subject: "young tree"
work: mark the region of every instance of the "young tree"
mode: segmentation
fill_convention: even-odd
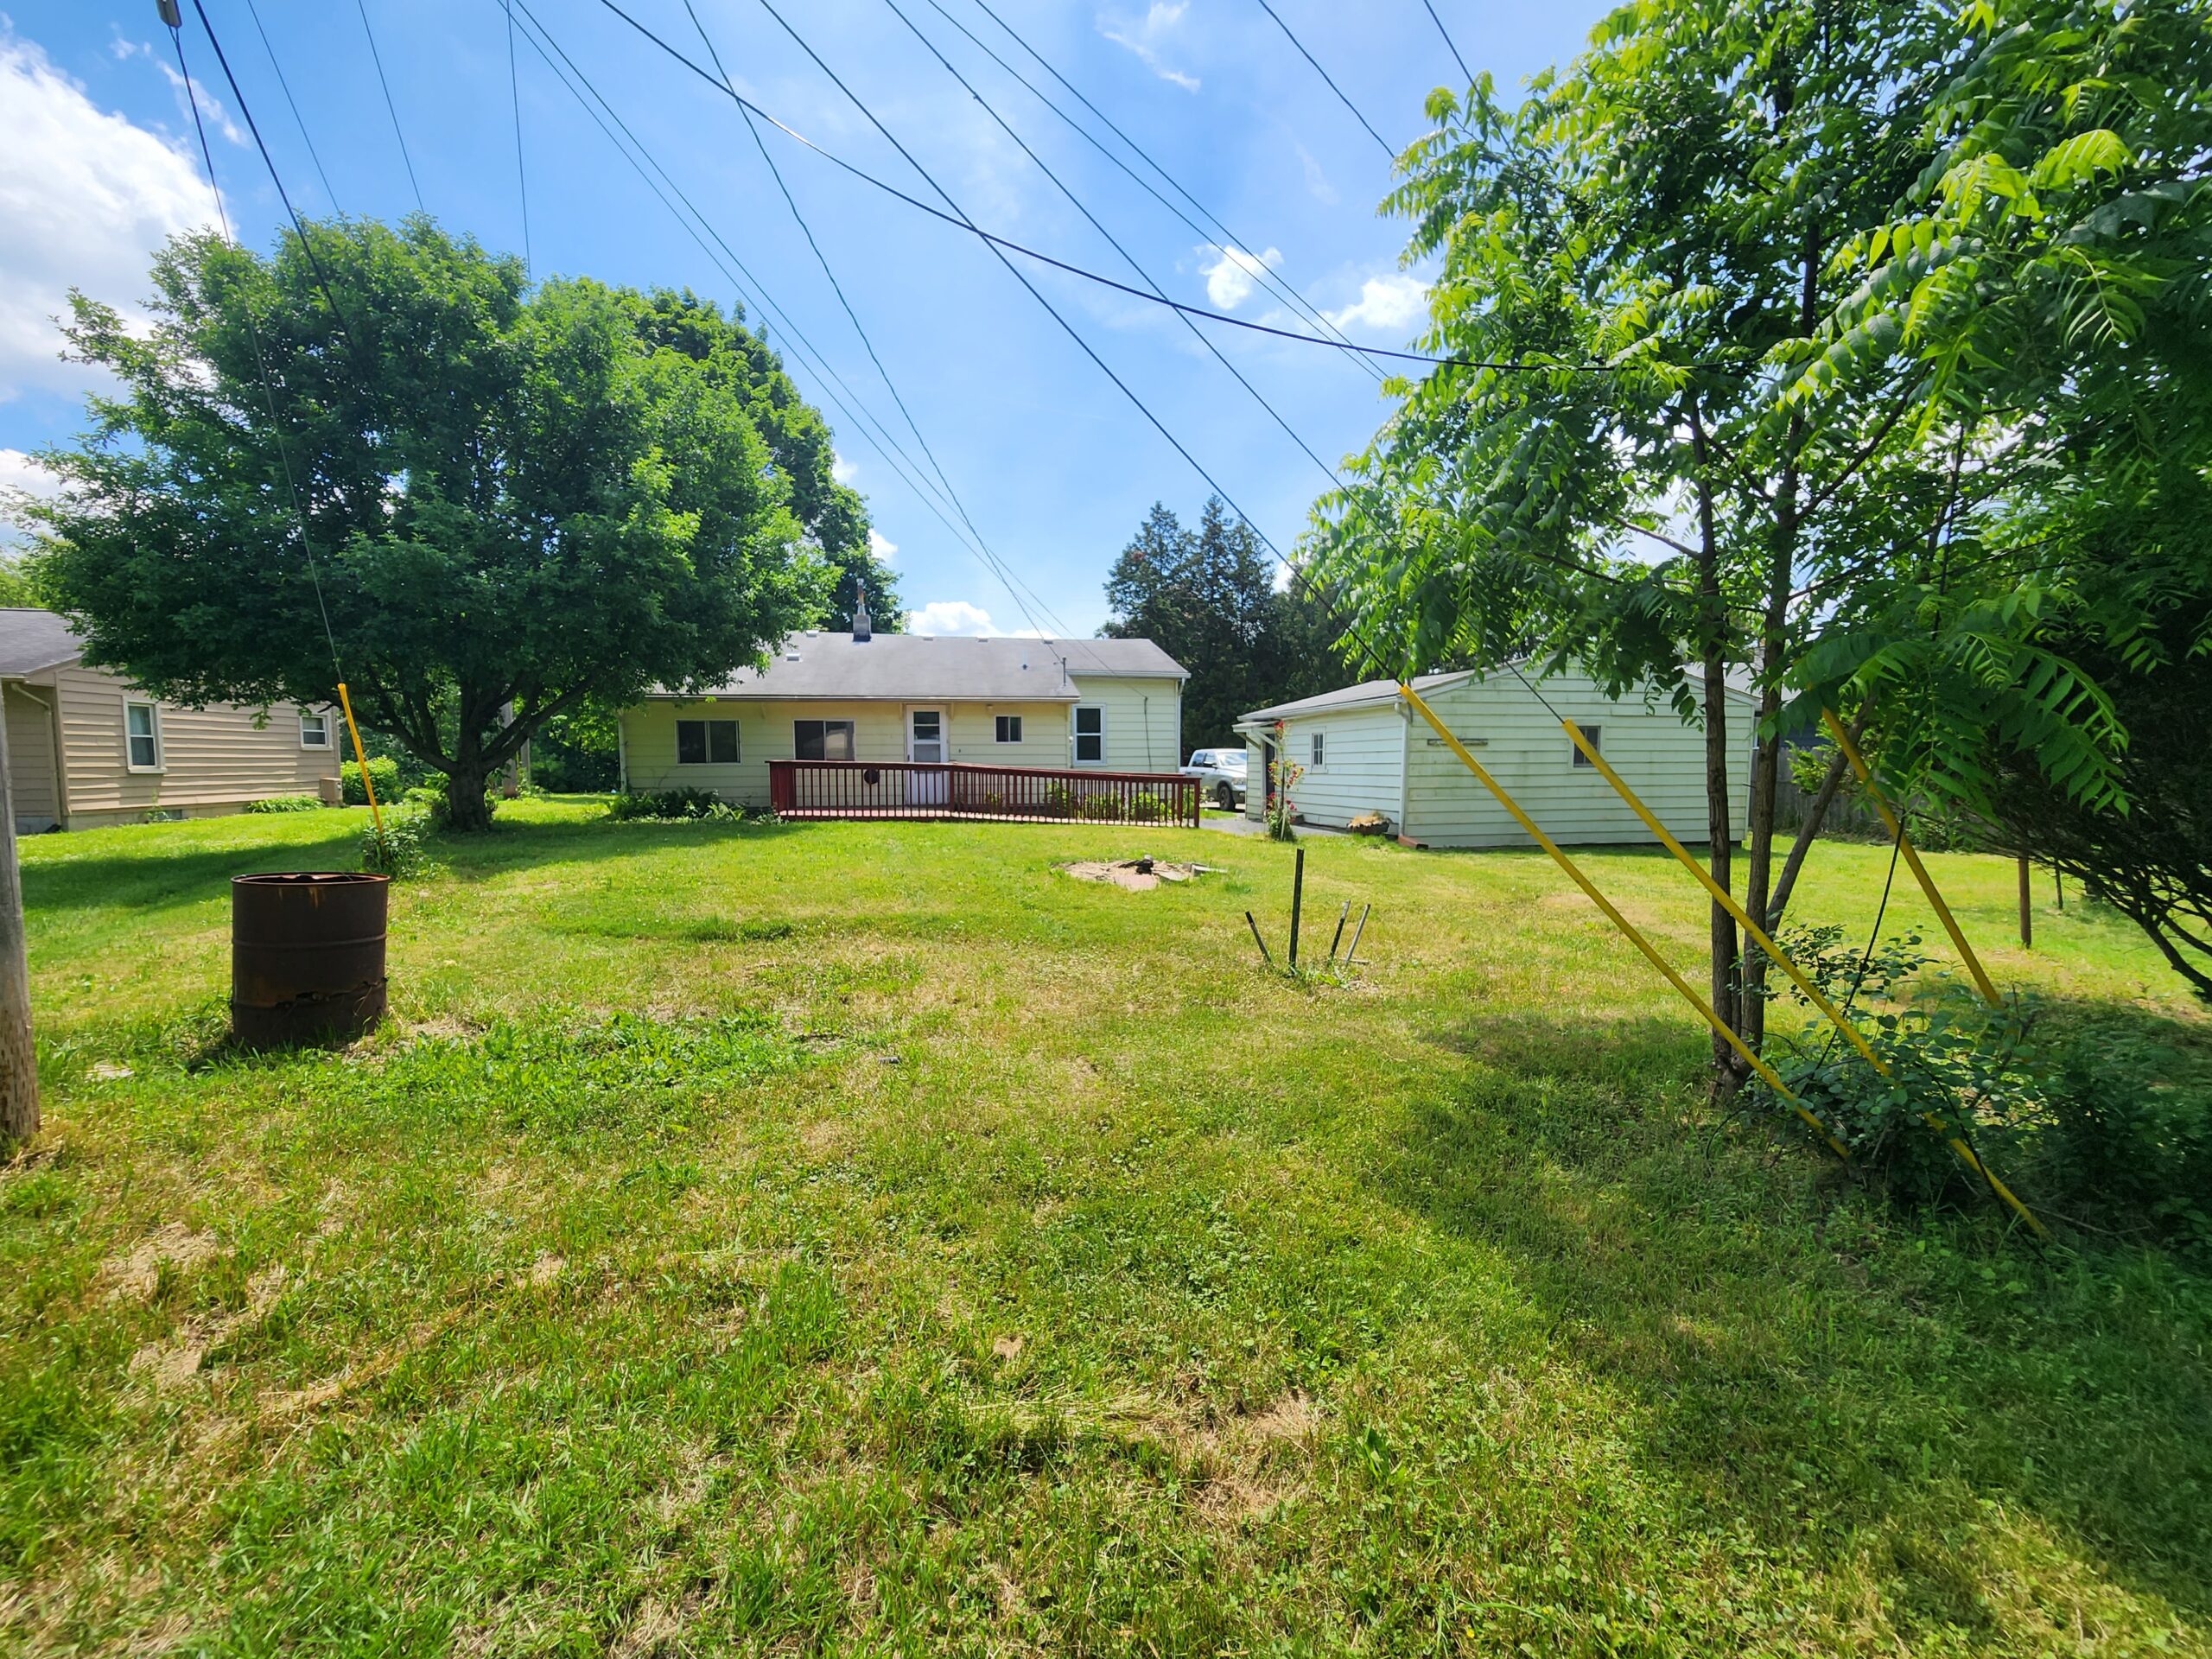
[[[826,435],[763,346],[738,322],[690,295],[641,294],[580,279],[527,290],[520,266],[416,219],[397,231],[370,221],[314,224],[266,260],[206,233],[175,238],[156,260],[156,327],[141,336],[111,306],[76,295],[68,336],[79,358],[111,372],[121,391],[92,399],[92,429],[82,448],[44,455],[65,488],[38,512],[48,535],[41,578],[56,603],[81,620],[88,657],[177,702],[329,702],[342,675],[361,717],[448,778],[454,827],[482,828],[486,779],[549,720],[590,704],[621,704],[654,684],[696,685],[724,675],[824,611],[832,573],[809,544],[866,557],[866,524],[856,499],[830,479]]]
[[[1756,915],[1770,909],[1784,696],[1861,714],[1873,679],[1850,664],[1808,664],[1816,641],[1863,594],[1945,585],[1960,525],[2035,461],[2003,443],[1997,415],[1942,372],[1953,304],[1913,305],[1910,270],[1925,247],[1885,239],[1974,137],[1947,128],[1947,101],[2003,23],[1978,8],[1973,27],[1941,9],[1859,0],[1795,0],[1755,8],[1700,0],[1656,0],[1612,14],[1584,57],[1509,111],[1481,79],[1464,105],[1444,92],[1431,99],[1439,130],[1409,150],[1390,206],[1415,222],[1409,257],[1440,258],[1426,346],[1463,360],[1414,385],[1344,489],[1319,508],[1312,546],[1318,572],[1357,612],[1366,636],[1408,674],[1447,659],[1584,665],[1616,692],[1654,683],[1705,730],[1710,872]],[[2112,792],[2113,729],[2086,680],[2000,613],[1955,619],[1935,649],[1961,664],[1955,717],[1999,722],[2088,798]],[[1712,1000],[1721,1018],[1756,1048],[1764,1030],[1763,961],[1740,957],[1735,925],[1718,903],[1711,906]],[[1732,670],[1750,674],[1761,700],[1754,732],[1731,729],[1723,690]],[[1729,831],[1751,746],[1747,867],[1738,885]],[[1742,1075],[1719,1035],[1713,1048],[1724,1087]]]

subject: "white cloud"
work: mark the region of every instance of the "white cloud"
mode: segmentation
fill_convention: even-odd
[[[880,562],[887,562],[895,556],[898,550],[897,545],[872,526],[868,532],[869,550],[872,556]]]
[[[1134,21],[1109,13],[1100,13],[1095,22],[1099,34],[1105,39],[1130,51],[1160,79],[1193,93],[1200,91],[1200,79],[1165,62],[1159,53],[1159,42],[1173,31],[1187,9],[1187,0],[1154,0],[1142,18]]]
[[[188,82],[186,77],[165,62],[156,60],[156,66],[172,87],[181,118],[189,126],[194,121],[194,93],[197,95],[200,115],[221,137],[232,144],[243,146],[249,142],[247,134],[231,118],[222,104],[195,78]]]
[[[215,200],[186,151],[116,114],[103,112],[31,42],[13,35],[0,19],[0,106],[10,111],[8,143],[0,145],[0,401],[34,385],[67,391],[84,388],[89,372],[58,360],[61,342],[52,318],[67,311],[67,291],[73,284],[131,315],[130,302],[146,291],[150,254],[170,233],[213,221]]]
[[[1428,284],[1408,274],[1392,274],[1364,280],[1359,299],[1340,310],[1324,313],[1338,328],[1368,327],[1378,330],[1402,332],[1426,315]]]
[[[35,457],[22,450],[0,447],[0,551],[11,552],[28,543],[27,526],[19,523],[13,508],[22,496],[50,499],[60,493],[60,481],[41,466]]]
[[[1255,277],[1268,269],[1281,266],[1284,256],[1274,246],[1256,256],[1232,245],[1220,251],[1220,257],[1211,264],[1202,264],[1200,269],[1206,280],[1207,296],[1217,309],[1231,310],[1253,292]]]
[[[940,601],[929,603],[906,614],[907,631],[918,634],[970,637],[990,635],[999,632],[993,627],[990,613],[978,607],[963,601]]]
[[[857,475],[858,470],[857,465],[833,449],[831,473],[833,480],[840,484],[849,486]]]
[[[1325,206],[1334,206],[1340,200],[1339,193],[1329,181],[1317,159],[1301,144],[1294,144],[1303,168],[1307,190],[1315,199]]]

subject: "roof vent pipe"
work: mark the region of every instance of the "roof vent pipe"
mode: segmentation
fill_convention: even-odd
[[[855,643],[867,643],[872,639],[872,620],[865,602],[865,587],[859,589],[859,595],[853,618],[852,638]]]

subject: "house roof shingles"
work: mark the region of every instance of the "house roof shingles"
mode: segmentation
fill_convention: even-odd
[[[1070,676],[1182,679],[1186,671],[1149,639],[1045,639],[881,634],[857,642],[842,631],[795,635],[785,642],[765,671],[741,670],[718,685],[699,691],[658,690],[653,695],[687,702],[708,697],[823,701],[1077,702],[1078,693],[1060,671],[1064,658]]]
[[[66,618],[49,610],[0,607],[0,677],[17,677],[74,661],[81,656],[84,645]]]

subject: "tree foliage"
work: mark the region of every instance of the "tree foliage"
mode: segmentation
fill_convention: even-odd
[[[832,480],[827,433],[763,345],[738,321],[690,294],[643,294],[578,278],[527,289],[520,266],[417,219],[397,229],[355,220],[313,225],[265,259],[206,233],[175,238],[156,258],[154,328],[140,334],[110,304],[77,295],[67,334],[76,356],[110,371],[120,390],[92,400],[92,427],[81,448],[44,456],[65,487],[39,514],[47,534],[41,580],[84,626],[88,656],[176,702],[328,702],[342,672],[361,718],[450,779],[457,826],[478,826],[485,778],[548,721],[590,705],[620,705],[656,683],[691,685],[720,677],[826,611],[839,575],[865,566],[867,525],[859,499]],[[302,498],[308,546],[292,508],[287,474]]]
[[[1115,614],[1102,631],[1107,637],[1152,639],[1190,671],[1183,703],[1183,748],[1237,746],[1234,723],[1243,713],[1349,683],[1333,648],[1341,632],[1315,601],[1276,590],[1273,565],[1251,528],[1210,496],[1195,530],[1185,529],[1170,508],[1157,502],[1109,573],[1105,593]]]

